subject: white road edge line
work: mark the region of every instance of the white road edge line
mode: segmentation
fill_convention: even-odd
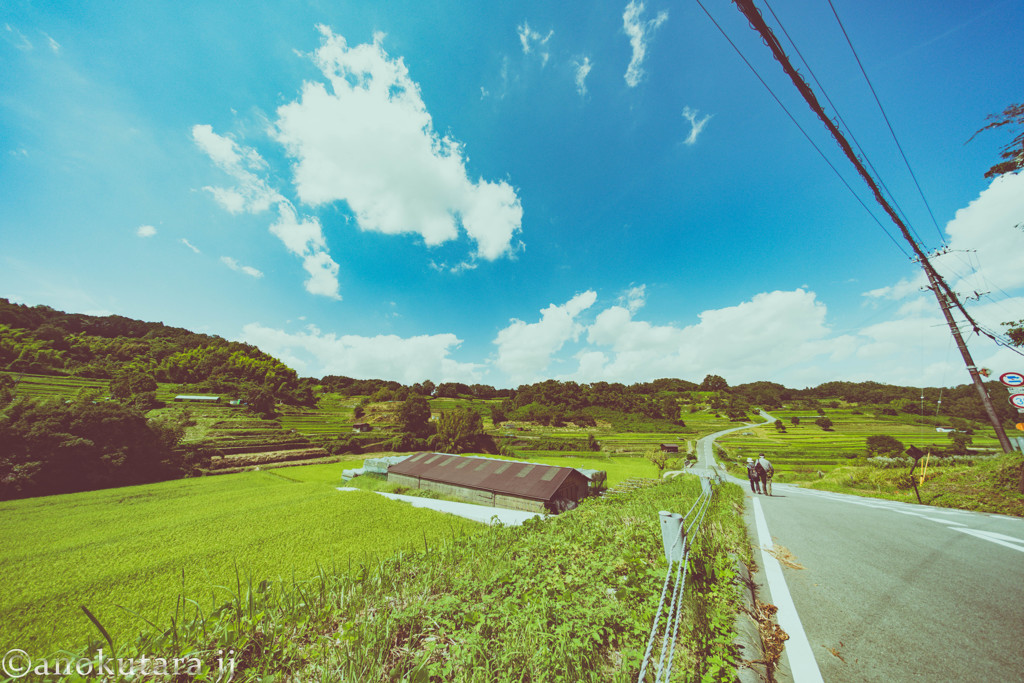
[[[986,540],[1024,553],[1024,540],[1008,536],[1000,533],[964,528],[953,529],[980,539]]]
[[[774,604],[778,609],[777,615],[778,623],[789,636],[785,648],[789,661],[794,683],[804,683],[823,682],[817,663],[788,589],[781,566],[768,550],[774,546],[759,499],[755,497],[753,501],[755,521],[761,553],[762,565]]]

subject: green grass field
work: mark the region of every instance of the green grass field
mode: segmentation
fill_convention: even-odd
[[[776,469],[778,480],[787,481],[818,478],[818,471],[827,474],[834,467],[854,464],[866,457],[866,440],[868,436],[879,434],[891,435],[907,446],[914,445],[925,450],[934,445],[948,447],[950,442],[946,434],[936,432],[933,424],[911,424],[905,419],[891,419],[841,408],[827,410],[827,417],[835,423],[831,430],[825,431],[813,423],[819,416],[812,411],[788,410],[769,411],[773,416],[783,421],[787,431],[780,433],[771,425],[754,427],[727,435],[719,439],[718,443],[725,447],[733,463],[731,471],[742,476],[742,462],[748,457],[756,457],[758,453],[764,453]],[[992,429],[978,431],[974,436],[972,447],[983,448],[999,448]],[[794,416],[800,417],[800,425],[793,425],[789,419]]]
[[[243,581],[314,576],[318,567],[347,569],[373,557],[386,556],[403,547],[422,546],[425,539],[477,531],[484,525],[411,507],[364,492],[337,492],[342,463],[164,482],[155,484],[0,503],[0,532],[6,543],[0,566],[0,647],[17,647],[41,656],[60,648],[77,650],[99,634],[78,606],[85,605],[119,642],[149,628],[143,618],[164,627],[174,612],[178,597],[183,594],[207,610],[236,594],[236,568]]]

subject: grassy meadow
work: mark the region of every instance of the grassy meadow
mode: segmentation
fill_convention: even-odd
[[[37,655],[61,648],[76,650],[99,635],[78,605],[86,605],[118,642],[150,627],[146,622],[164,625],[173,614],[181,594],[208,610],[236,594],[236,580],[309,577],[321,567],[347,573],[350,567],[438,537],[478,532],[483,525],[393,502],[367,492],[337,492],[342,463],[179,480],[132,487],[0,502],[0,533],[5,540],[5,551],[0,561],[0,647],[18,647]]]
[[[946,434],[937,432],[934,425],[909,422],[905,417],[896,418],[865,413],[855,408],[828,409],[826,415],[833,423],[831,430],[824,430],[813,423],[820,416],[812,410],[771,410],[770,414],[783,422],[786,432],[778,432],[771,424],[753,427],[720,437],[716,442],[725,448],[728,459],[721,459],[735,476],[745,476],[744,459],[764,453],[776,469],[776,481],[787,482],[813,480],[827,474],[835,467],[862,464],[866,456],[866,440],[868,436],[882,434],[892,436],[907,446],[914,445],[927,452],[930,446],[948,447],[951,443]],[[972,448],[999,448],[993,431],[979,428],[973,439]],[[797,426],[790,422],[795,415],[800,421]]]

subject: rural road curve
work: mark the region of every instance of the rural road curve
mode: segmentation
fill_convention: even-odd
[[[755,576],[762,600],[779,606],[778,622],[791,635],[778,679],[797,681],[1024,681],[1024,519],[817,491],[775,483],[772,497],[752,494],[746,481],[728,476],[715,462],[711,443],[726,432],[749,429],[749,425],[713,434],[699,441],[697,469],[720,470],[724,477],[743,486],[749,498],[745,513],[760,570]]]

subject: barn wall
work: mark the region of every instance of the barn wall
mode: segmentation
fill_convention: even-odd
[[[442,494],[461,498],[469,502],[491,506],[495,505],[493,492],[469,488],[446,483],[426,480],[421,480],[420,488],[438,492]]]
[[[410,476],[393,473],[389,473],[387,477],[387,481],[413,488],[419,488],[420,486],[419,478]]]
[[[576,478],[570,478],[560,487],[553,498],[561,498],[575,501],[579,501],[586,497],[588,492],[588,482],[580,480]]]
[[[542,513],[547,512],[543,501],[527,499],[509,495],[501,494],[494,495],[494,505],[502,508]]]

